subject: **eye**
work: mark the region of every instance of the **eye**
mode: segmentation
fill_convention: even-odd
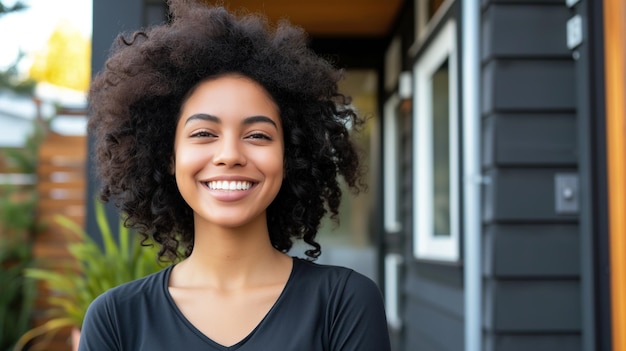
[[[190,137],[193,138],[202,138],[215,137],[216,135],[206,130],[199,130],[201,131],[196,131],[190,134]]]
[[[265,140],[270,141],[273,139],[268,135],[264,133],[256,132],[247,136],[246,138],[250,139],[259,140]]]

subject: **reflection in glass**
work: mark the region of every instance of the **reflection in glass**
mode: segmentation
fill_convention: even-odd
[[[448,60],[445,60],[432,76],[432,120],[433,152],[432,156],[433,164],[432,173],[433,185],[433,234],[436,236],[451,236],[450,188],[450,152],[449,148],[450,142],[449,137],[450,133],[449,118],[449,90],[448,83],[449,79],[448,66]]]

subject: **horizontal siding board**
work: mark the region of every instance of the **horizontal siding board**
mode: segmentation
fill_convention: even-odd
[[[410,275],[419,279],[426,279],[438,283],[455,287],[461,289],[463,286],[463,271],[461,266],[441,264],[435,261],[430,262],[424,261],[412,260],[409,269]]]
[[[404,333],[405,337],[404,342],[405,347],[401,350],[412,351],[416,350],[423,351],[441,351],[446,350],[444,347],[443,349],[439,340],[434,340],[428,335],[426,335],[418,331],[413,331],[411,332]]]
[[[538,4],[533,5],[507,4],[500,4],[489,7],[484,13],[482,19],[482,56],[484,60],[495,57],[552,57],[556,56],[571,57],[571,53],[566,44],[566,23],[571,15],[563,2],[549,6]]]
[[[483,115],[500,112],[544,112],[573,111],[576,105],[575,98],[575,77],[574,72],[575,66],[573,60],[499,60],[490,62],[483,66],[482,90]]]
[[[579,227],[575,224],[546,224],[544,225],[489,225],[485,227],[484,244],[484,274],[491,277],[504,278],[536,277],[541,278],[578,278],[580,273],[580,242],[578,233]]]
[[[495,222],[559,222],[564,223],[575,222],[577,217],[575,214],[560,214],[556,212],[555,199],[555,175],[561,173],[574,173],[576,169],[562,168],[499,168],[486,171],[489,180],[484,187],[484,203],[483,220],[488,223]]]
[[[582,346],[580,334],[568,334],[564,335],[560,334],[552,335],[490,335],[486,340],[485,351],[568,351],[582,351]]]
[[[490,168],[501,166],[575,166],[577,162],[576,121],[574,114],[498,114],[486,117],[483,121],[483,167]]]
[[[405,307],[406,318],[410,318],[410,323],[407,323],[405,331],[407,350],[415,350],[430,349],[434,351],[454,351],[463,350],[463,338],[464,332],[463,321],[458,318],[445,313],[441,313],[440,309],[433,308],[433,306],[418,299],[408,298]]]
[[[483,305],[484,351],[538,351],[581,350],[581,336],[580,241],[576,214],[557,214],[555,203],[555,175],[559,173],[576,173],[578,160],[576,113],[576,64],[566,46],[566,24],[572,14],[562,0],[482,0],[481,31],[482,157],[483,173],[487,180],[483,187]]]
[[[496,161],[495,155],[497,151],[495,148],[496,142],[498,138],[496,133],[497,129],[495,116],[489,116],[482,119],[481,124],[481,160],[483,168],[491,168],[497,164]]]
[[[461,267],[419,262],[410,259],[406,269],[403,292],[405,301],[404,310],[405,329],[404,333],[406,350],[425,350],[442,351],[463,350],[463,323],[464,318],[463,299],[463,275]]]
[[[444,313],[454,316],[460,319],[463,318],[464,311],[463,306],[463,288],[462,281],[458,281],[450,284],[450,281],[436,281],[425,276],[409,275],[405,282],[405,293],[413,299],[423,301],[424,304],[429,304],[434,308]]]
[[[576,280],[486,280],[484,285],[485,293],[486,314],[484,318],[484,327],[497,333],[576,333],[581,331],[580,282]]]

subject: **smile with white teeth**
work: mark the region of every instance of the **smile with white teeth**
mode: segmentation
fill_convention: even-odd
[[[221,181],[213,181],[207,182],[209,189],[214,190],[230,191],[247,190],[252,186],[252,183],[247,181]]]

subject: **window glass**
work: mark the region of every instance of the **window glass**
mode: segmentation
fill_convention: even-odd
[[[432,80],[432,117],[433,153],[432,157],[433,163],[432,171],[433,187],[433,205],[434,213],[433,234],[436,236],[449,236],[451,231],[450,224],[450,139],[449,113],[448,60],[446,59],[438,69],[433,73]]]

